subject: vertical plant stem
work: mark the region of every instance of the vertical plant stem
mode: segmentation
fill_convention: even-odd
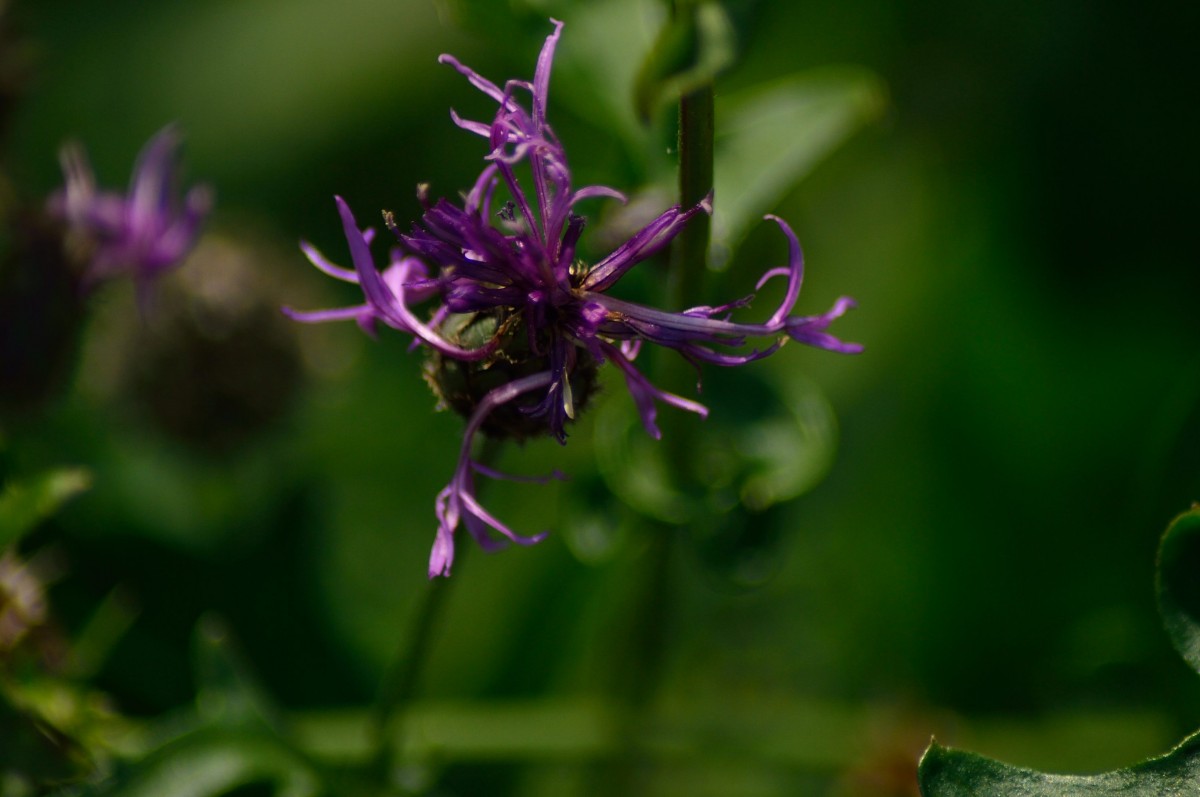
[[[712,83],[702,88],[681,97],[679,105],[679,179],[680,201],[682,207],[694,206],[713,191],[714,120]],[[694,216],[675,241],[668,278],[668,307],[677,310],[704,304],[711,226],[709,214],[700,213]],[[689,435],[684,432],[695,418],[676,418],[674,413],[664,416],[664,436],[673,473],[678,477],[692,470],[692,452]],[[684,390],[683,385],[696,382],[691,366],[670,351],[662,369],[664,382],[675,389]]]
[[[682,208],[692,207],[712,194],[714,174],[714,85],[710,82],[680,98],[678,117],[679,197]],[[711,225],[709,214],[700,213],[693,217],[675,241],[668,276],[668,307],[674,310],[705,304]],[[669,459],[673,472],[678,478],[691,471],[692,455],[689,437],[681,428],[670,434],[672,426],[687,426],[686,422],[664,417]],[[671,355],[664,364],[662,377],[667,384],[678,388],[692,377],[691,367],[680,358]],[[694,0],[674,0],[673,11],[676,17],[690,14],[694,25],[698,7]]]
[[[679,110],[679,190],[681,207],[691,207],[703,200],[713,189],[713,155],[714,137],[713,86],[709,84],[680,98]],[[694,216],[677,239],[670,270],[669,291],[672,310],[701,304],[703,300],[711,229],[711,222],[707,213]]]
[[[410,632],[404,636],[393,660],[384,675],[372,714],[370,731],[374,754],[369,764],[371,775],[388,790],[392,784],[398,754],[403,748],[405,714],[414,697],[432,646],[434,632],[442,615],[453,578],[437,577],[430,580],[422,594]],[[500,443],[487,437],[477,461],[489,465],[494,464],[499,455]],[[456,549],[455,564],[460,571],[468,547],[468,535],[463,534]]]
[[[678,116],[679,192],[680,205],[685,208],[694,206],[712,193],[714,174],[714,92],[712,82],[680,97]],[[674,311],[705,304],[711,225],[710,215],[701,213],[694,216],[674,242],[667,283],[667,306]],[[678,478],[691,471],[692,455],[689,436],[684,431],[693,418],[679,419],[671,412],[663,415],[664,429],[672,471]],[[664,383],[679,390],[688,382],[694,382],[691,366],[670,352],[661,369]],[[696,0],[673,0],[673,13],[677,19],[683,15],[690,15],[694,27],[697,8]]]
[[[414,697],[419,680],[430,651],[432,638],[450,588],[451,578],[438,577],[430,580],[421,596],[412,628],[402,640],[395,657],[385,673],[372,715],[371,731],[374,754],[370,765],[374,778],[389,788],[392,782],[397,755],[403,745],[403,726],[406,710]],[[462,556],[467,546],[463,545],[457,553],[457,563],[461,567]]]
[[[626,794],[639,792],[647,762],[632,749],[646,713],[658,689],[663,676],[672,609],[671,569],[680,529],[672,524],[646,520],[646,531],[652,538],[632,601],[633,613],[626,638],[628,654],[623,657],[627,677],[622,689],[626,712],[621,736],[630,744],[615,766],[607,766],[596,780],[598,794]],[[678,122],[679,181],[680,205],[686,208],[699,203],[712,192],[714,141],[713,88],[711,83],[680,98]],[[675,310],[698,305],[704,301],[711,224],[708,214],[696,214],[674,243],[667,284],[667,305]],[[669,462],[679,488],[689,490],[688,474],[692,472],[692,448],[685,420],[666,412],[659,421],[663,424]],[[661,377],[669,384],[691,380],[690,365],[675,355],[659,361]],[[695,4],[686,0],[675,0],[674,14],[696,14]]]

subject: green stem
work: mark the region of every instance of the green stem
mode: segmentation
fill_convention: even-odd
[[[712,82],[680,98],[678,117],[679,199],[681,207],[691,208],[712,194],[714,174],[714,94]],[[693,217],[675,241],[667,281],[667,307],[674,310],[705,304],[711,227],[709,214],[699,213]],[[694,418],[677,418],[675,413],[663,413],[662,420],[664,435],[673,472],[680,477],[691,471],[693,453],[686,427]],[[662,362],[661,378],[668,389],[685,390],[695,383],[695,375],[691,367],[672,352]],[[697,4],[689,0],[675,0],[673,10],[676,17],[686,14],[695,22]]]
[[[678,118],[679,195],[682,208],[693,207],[712,194],[714,171],[714,92],[712,82],[680,98]],[[711,227],[709,214],[700,213],[692,217],[675,242],[668,277],[668,309],[677,310],[705,304]],[[662,420],[668,459],[681,487],[686,489],[685,474],[692,472],[693,449],[687,429],[696,418],[677,418],[675,413],[664,413]],[[695,383],[695,374],[690,366],[671,351],[663,364],[661,378],[668,389],[689,390]],[[697,4],[686,0],[675,0],[674,14],[697,14]]]
[[[442,614],[452,579],[448,577],[432,578],[421,596],[413,627],[408,635],[402,639],[396,655],[384,676],[370,720],[370,735],[373,753],[368,766],[370,773],[387,788],[391,787],[398,754],[403,749],[406,713],[415,696],[419,680],[432,647],[433,633]],[[486,436],[477,461],[489,465],[494,464],[499,455],[500,443]],[[466,551],[470,546],[464,534],[456,550],[455,563],[460,571]]]
[[[713,85],[709,84],[680,98],[678,132],[680,204],[685,208],[695,206],[713,191],[714,122]],[[708,214],[696,214],[677,239],[670,271],[669,296],[672,310],[702,304],[708,260],[711,225]],[[694,7],[689,6],[688,13],[695,13]]]
[[[671,565],[679,529],[669,524],[648,521],[645,526],[651,542],[638,588],[633,597],[633,616],[625,636],[629,646],[624,658],[626,680],[618,686],[624,708],[618,736],[630,742],[615,761],[604,762],[594,782],[597,794],[637,793],[647,760],[633,742],[661,682],[671,612]],[[714,142],[713,87],[709,84],[680,98],[678,143],[680,204],[685,208],[697,205],[712,193]],[[707,214],[696,214],[675,241],[668,278],[667,306],[675,310],[697,305],[704,301],[711,222]],[[664,416],[660,419],[669,442],[668,458],[683,487],[692,468],[692,449],[685,419]],[[689,365],[672,355],[659,364],[665,382],[669,384],[694,380]],[[684,0],[676,0],[675,14],[696,14],[695,5]]]
[[[392,782],[397,753],[403,746],[404,721],[407,709],[415,695],[418,682],[428,656],[434,629],[441,614],[451,581],[450,577],[438,577],[430,580],[421,596],[414,624],[409,634],[403,639],[395,657],[384,676],[376,704],[372,712],[370,730],[374,753],[369,766],[378,781],[389,787]],[[460,546],[457,558],[460,568],[463,554],[467,546]]]

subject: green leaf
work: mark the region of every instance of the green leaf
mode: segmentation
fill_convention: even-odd
[[[706,383],[702,399],[711,412],[704,422],[704,434],[695,438],[687,472],[680,473],[670,464],[668,448],[646,434],[631,401],[619,398],[606,402],[597,415],[596,454],[600,472],[614,494],[635,511],[668,523],[683,524],[724,515],[737,505],[757,513],[807,492],[824,478],[836,452],[837,430],[833,412],[820,390],[794,370],[762,368],[741,372],[735,381],[715,375]],[[702,487],[702,497],[691,494],[687,485]],[[662,413],[679,412],[669,407],[660,407]]]
[[[712,261],[717,268],[726,262],[750,228],[822,159],[868,122],[880,116],[886,104],[884,86],[875,74],[862,68],[843,67],[813,70],[717,99],[715,153],[715,196]]]
[[[92,771],[91,761],[78,742],[24,708],[13,704],[4,690],[0,690],[0,786],[0,794],[6,794],[4,783],[6,778],[15,782],[28,783],[33,794],[32,784],[60,783],[84,777]]]
[[[933,742],[922,757],[918,770],[919,784],[923,797],[1098,797],[1159,797],[1200,793],[1200,734],[1194,734],[1164,756],[1147,760],[1128,768],[1096,775],[1051,775],[1008,765],[974,754],[941,746]]]
[[[211,727],[197,730],[160,748],[142,760],[119,771],[116,776],[94,791],[85,792],[91,797],[216,797],[232,793],[238,789],[246,789],[246,793],[259,793],[293,797],[308,797],[322,792],[319,776],[302,757],[264,728],[221,728]]]
[[[1092,795],[1120,795],[1124,797],[1200,794],[1200,732],[1192,735],[1164,756],[1153,758],[1124,769],[1092,776],[1046,774],[1004,764],[984,757],[932,743],[920,762],[918,773],[922,794],[926,797],[969,797],[973,795],[1000,797],[1088,797]],[[1195,574],[1200,571],[1200,504],[1176,518],[1164,533],[1159,550],[1157,574],[1157,596],[1164,624],[1177,650],[1191,666],[1200,673],[1200,583]]]
[[[0,494],[0,549],[16,541],[39,522],[55,513],[67,500],[87,489],[91,483],[91,475],[87,470],[80,468],[66,468],[48,472],[28,480],[8,482]]]
[[[1159,607],[1166,630],[1177,650],[1194,669],[1200,672],[1200,578],[1196,578],[1200,570],[1200,504],[1173,520],[1164,535],[1159,547],[1156,586]]]
[[[712,83],[716,76],[732,64],[735,56],[735,48],[733,26],[722,6],[716,2],[700,0],[684,4],[684,9],[666,22],[642,65],[634,85],[634,102],[640,119],[645,123],[651,120],[660,107],[675,102],[682,96]]]

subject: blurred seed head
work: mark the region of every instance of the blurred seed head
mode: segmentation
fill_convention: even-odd
[[[156,429],[192,448],[214,454],[227,454],[266,430],[286,414],[302,380],[304,359],[295,326],[281,315],[278,260],[269,245],[214,233],[205,236],[181,269],[164,276],[157,285],[153,312],[142,322],[129,293],[113,298],[107,306],[99,307],[86,358],[84,378],[87,389],[126,406]]]

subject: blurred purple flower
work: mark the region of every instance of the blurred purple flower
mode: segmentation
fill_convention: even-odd
[[[49,212],[68,225],[68,233],[84,245],[88,265],[82,281],[87,290],[108,278],[127,275],[134,279],[143,308],[154,279],[180,263],[196,241],[200,227],[212,204],[212,192],[205,186],[192,187],[183,198],[182,204],[177,200],[178,158],[181,141],[176,125],[168,125],[151,138],[139,154],[127,194],[97,189],[93,172],[81,146],[69,144],[61,150],[60,158],[65,177],[65,187],[51,196],[48,202]]]
[[[606,293],[633,267],[663,249],[696,213],[711,213],[711,197],[690,208],[671,207],[593,266],[574,258],[585,220],[573,210],[582,201],[606,196],[624,201],[622,193],[602,185],[572,189],[565,152],[545,120],[551,65],[563,23],[557,22],[540,53],[533,82],[511,80],[501,88],[446,54],[440,57],[500,106],[490,124],[467,120],[451,112],[456,125],[489,141],[486,165],[460,207],[442,198],[431,205],[420,191],[425,213],[408,234],[400,233],[388,213],[384,216],[400,241],[380,274],[369,250],[373,231],[361,231],[346,201],[335,196],[354,268],[337,267],[306,243],[301,246],[311,262],[326,274],[362,287],[366,303],[352,307],[310,312],[284,311],[299,322],[354,320],[371,334],[379,323],[405,332],[430,350],[435,365],[430,380],[443,399],[468,417],[457,469],[435,502],[439,525],[429,565],[429,577],[449,574],[454,557],[453,535],[461,522],[485,549],[504,545],[492,532],[519,544],[533,544],[546,535],[520,536],[487,511],[475,497],[474,474],[505,477],[471,459],[476,432],[524,437],[533,428],[565,442],[565,427],[594,385],[595,365],[610,360],[622,373],[647,432],[657,439],[656,406],[659,402],[706,416],[704,405],[655,387],[633,364],[644,341],[675,349],[692,364],[740,365],[771,355],[789,340],[842,353],[858,353],[861,345],[839,341],[825,329],[855,303],[844,296],[822,316],[792,316],[801,285],[804,262],[797,237],[784,221],[771,215],[789,241],[788,265],[766,271],[757,287],[778,276],[788,283],[782,303],[765,322],[755,324],[730,321],[731,311],[748,305],[752,296],[721,306],[669,312],[611,297]],[[466,375],[466,396],[452,396],[439,371],[447,365]],[[410,306],[435,298],[440,300],[428,323],[420,320]],[[528,195],[515,173],[518,166],[528,167],[534,191]],[[493,193],[502,183],[511,199],[493,213]],[[487,319],[486,337],[463,335],[479,319]],[[770,338],[765,348],[742,350],[748,338]],[[496,371],[501,382],[479,394]],[[511,420],[497,422],[494,416],[506,410]],[[528,93],[528,108],[515,98]],[[437,264],[433,274],[424,263]]]

